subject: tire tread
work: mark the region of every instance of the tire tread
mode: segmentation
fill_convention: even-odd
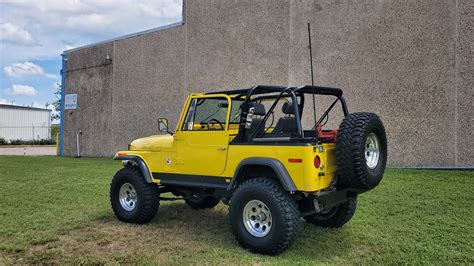
[[[349,114],[343,121],[341,124],[337,134],[336,149],[335,154],[336,158],[338,182],[346,186],[363,189],[371,189],[380,183],[381,177],[377,180],[369,179],[366,169],[364,152],[360,149],[364,149],[366,129],[370,123],[377,123],[380,127],[382,132],[383,142],[385,149],[381,158],[380,159],[384,169],[385,168],[386,158],[386,140],[385,131],[382,123],[379,117],[375,113],[361,112]]]
[[[159,198],[160,196],[157,188],[155,184],[147,183],[144,179],[140,170],[137,166],[132,166],[123,168],[116,173],[111,183],[111,187],[109,195],[110,197],[110,202],[114,213],[119,220],[124,222],[140,224],[144,224],[150,222],[155,217],[159,207]],[[121,208],[120,204],[113,204],[116,197],[113,186],[120,185],[120,179],[124,177],[122,175],[130,177],[134,179],[134,186],[137,186],[136,190],[142,192],[139,196],[140,200],[137,212],[133,217],[124,217],[121,212]]]
[[[232,200],[234,196],[249,188],[258,188],[269,193],[276,202],[280,210],[283,211],[285,229],[283,231],[278,243],[272,246],[261,248],[257,248],[246,242],[234,232],[235,237],[242,247],[251,251],[269,255],[277,255],[288,249],[292,244],[301,228],[301,224],[300,213],[296,201],[290,196],[288,192],[284,191],[280,184],[275,180],[268,178],[254,178],[249,180],[248,180],[241,184],[234,193],[231,203],[229,210],[229,215],[232,211]]]

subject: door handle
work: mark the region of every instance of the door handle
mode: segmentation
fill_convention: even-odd
[[[216,149],[220,151],[224,151],[228,148],[224,147],[220,147]]]

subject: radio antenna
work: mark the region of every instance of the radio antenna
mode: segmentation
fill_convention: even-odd
[[[313,67],[312,52],[311,33],[310,27],[310,23],[308,21],[308,33],[309,45],[310,61],[311,77],[312,93],[313,111],[314,122],[315,124],[314,126],[316,130],[315,130],[317,133],[316,124],[316,119],[317,119],[316,115],[315,98],[314,79]]]

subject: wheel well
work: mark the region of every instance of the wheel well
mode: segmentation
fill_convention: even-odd
[[[276,173],[274,169],[271,167],[267,165],[261,165],[249,164],[251,165],[246,165],[241,168],[236,176],[235,175],[236,180],[234,184],[234,188],[238,187],[240,184],[250,179],[260,177],[270,178],[278,180],[278,182],[280,182]]]
[[[113,158],[115,159],[113,160],[121,160],[125,162],[124,165],[125,167],[136,166],[140,171],[143,177],[147,183],[152,183],[152,178],[150,174],[150,172],[145,162],[140,157],[136,156],[118,156]]]

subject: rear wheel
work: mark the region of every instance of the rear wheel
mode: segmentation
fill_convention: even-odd
[[[278,182],[272,179],[264,178],[255,178],[244,182],[237,188],[232,197],[230,203],[229,215],[233,232],[237,241],[245,248],[255,252],[271,255],[277,255],[288,249],[294,241],[301,226],[300,217],[296,201],[284,190]]]
[[[117,172],[112,181],[110,189],[110,200],[113,211],[119,220],[124,222],[142,224],[151,221],[157,213],[159,205],[159,193],[155,184],[146,183],[140,171],[137,167],[126,167]]]
[[[336,153],[337,171],[338,181],[340,185],[362,189],[371,189],[379,184],[383,176],[386,164],[387,156],[387,142],[385,130],[381,120],[375,113],[351,113],[342,122],[337,134]]]
[[[337,228],[341,227],[349,221],[353,216],[355,212],[357,204],[356,198],[351,198],[343,204],[334,207],[326,211],[320,212],[309,216],[305,216],[304,219],[308,222],[313,224],[317,226],[332,228]]]

